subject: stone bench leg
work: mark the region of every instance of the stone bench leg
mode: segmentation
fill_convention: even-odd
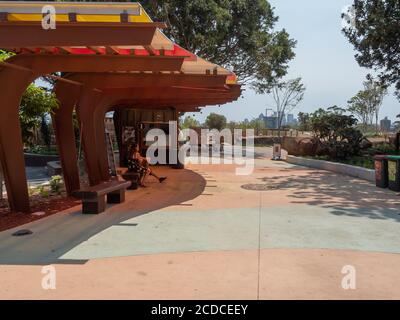
[[[107,194],[107,203],[111,204],[115,204],[122,203],[125,201],[125,189],[121,189],[121,190],[114,191],[110,193]]]
[[[82,213],[85,214],[98,214],[105,211],[106,207],[105,198],[104,196],[99,196],[101,197],[90,199],[83,199],[82,202]]]
[[[137,190],[139,186],[139,178],[132,178],[130,181],[131,183],[130,188],[129,186],[128,190]]]

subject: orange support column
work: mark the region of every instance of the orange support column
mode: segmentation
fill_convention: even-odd
[[[105,115],[109,109],[109,100],[105,99],[97,106],[94,115],[94,122],[96,139],[98,155],[98,162],[101,176],[103,181],[108,181],[111,177],[110,173],[107,152],[107,146],[105,138]]]
[[[55,92],[60,104],[58,109],[53,113],[53,121],[57,143],[59,150],[60,158],[63,170],[63,175],[67,193],[68,195],[72,195],[72,193],[80,188],[79,173],[77,162],[78,160],[75,142],[75,137],[72,118],[73,110],[79,98],[81,89],[83,87],[63,82],[56,85]]]
[[[19,118],[19,104],[23,93],[34,78],[33,73],[28,70],[16,69],[7,67],[0,71],[0,86],[2,93],[1,101],[0,128],[0,160],[3,168],[9,204],[12,211],[21,212],[29,212],[30,208],[29,203],[29,198],[25,168],[21,130]]]
[[[98,184],[102,181],[102,178],[98,162],[98,154],[94,122],[94,111],[96,107],[101,99],[101,92],[88,88],[83,90],[83,91],[76,108],[80,124],[82,139],[82,143],[89,180],[91,186]]]

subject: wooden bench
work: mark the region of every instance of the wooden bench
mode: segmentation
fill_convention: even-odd
[[[123,203],[125,200],[125,190],[130,186],[130,182],[121,181],[113,180],[115,181],[106,182],[99,184],[95,186],[89,187],[75,191],[73,195],[78,198],[82,199],[82,213],[87,214],[97,214],[105,211],[106,207],[105,196],[107,196],[107,203]]]

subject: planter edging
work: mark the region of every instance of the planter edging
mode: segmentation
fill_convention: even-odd
[[[45,167],[47,164],[47,162],[55,161],[59,161],[60,159],[58,155],[44,155],[40,154],[26,153],[25,151],[24,155],[25,163],[26,166],[37,167]]]
[[[371,182],[375,184],[375,170],[345,164],[328,161],[323,160],[311,159],[289,155],[286,156],[286,162],[293,164],[329,171],[357,178]]]

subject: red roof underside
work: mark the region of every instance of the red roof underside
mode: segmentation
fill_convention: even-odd
[[[123,55],[127,55],[148,56],[153,55],[160,56],[161,54],[160,50],[151,50],[151,51],[144,49],[132,49],[134,50],[127,49],[123,49],[117,48],[118,54]],[[191,61],[196,61],[196,56],[192,53],[175,44],[173,50],[164,50],[164,56],[176,56],[180,57],[184,56],[188,58],[185,59]],[[81,55],[90,54],[96,54],[96,52],[88,48],[74,48],[69,48],[70,54],[77,54]],[[51,48],[50,51],[55,54],[62,53],[62,50],[58,48]],[[106,49],[101,47],[97,49],[100,54],[106,54]],[[40,53],[41,49],[37,47],[34,51],[37,53]],[[30,52],[32,50],[25,50],[26,52]]]

